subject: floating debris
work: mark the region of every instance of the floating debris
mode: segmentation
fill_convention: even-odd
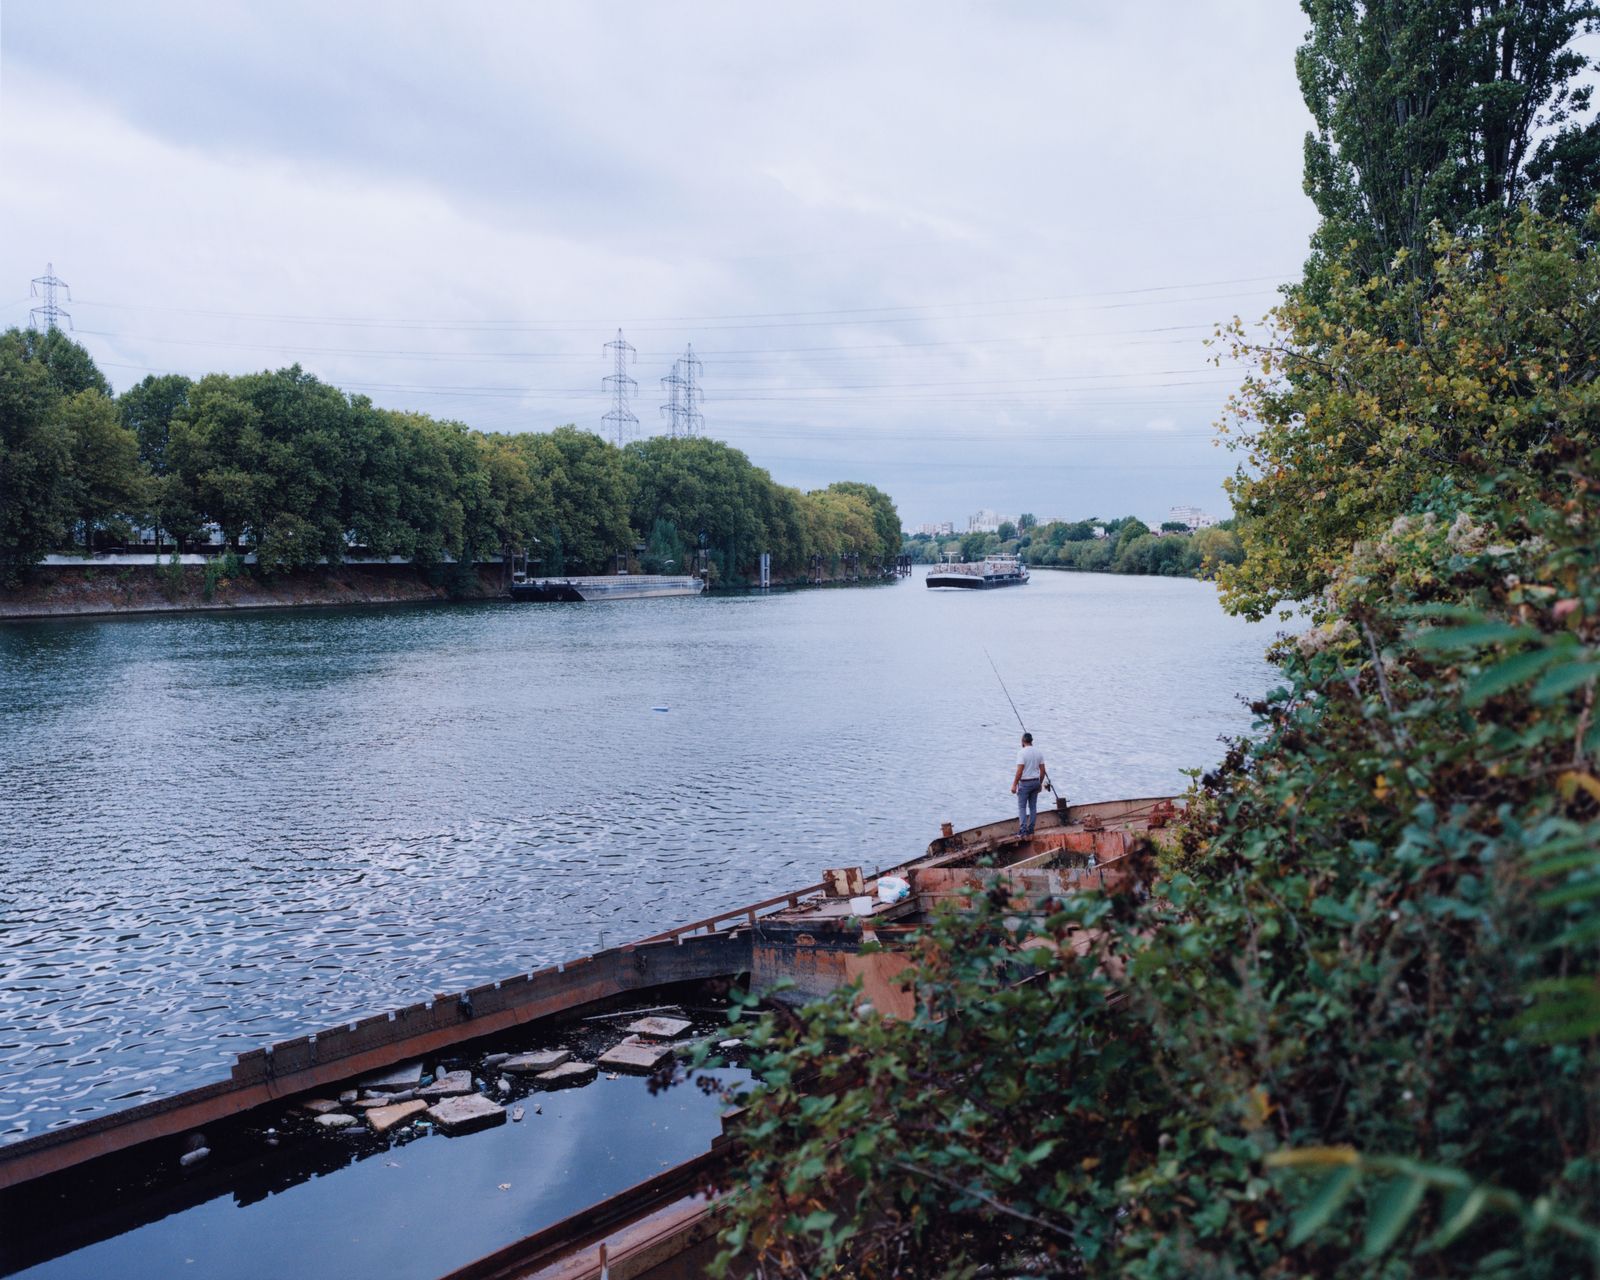
[[[328,1129],[345,1129],[358,1123],[356,1117],[345,1113],[334,1112],[318,1115],[315,1120],[315,1124]]]
[[[447,1097],[428,1109],[427,1115],[443,1131],[450,1134],[463,1134],[503,1124],[507,1118],[505,1108],[480,1095],[472,1095]]]
[[[364,1078],[359,1082],[361,1087],[369,1090],[390,1093],[416,1088],[422,1083],[423,1065],[419,1059]]]
[[[630,1036],[599,1057],[597,1064],[617,1070],[638,1073],[649,1073],[674,1053],[671,1045],[642,1039],[637,1036]]]
[[[375,1133],[381,1135],[396,1127],[428,1111],[428,1103],[418,1099],[369,1110],[366,1114],[367,1122]]]
[[[554,1069],[571,1060],[573,1054],[564,1050],[547,1050],[538,1052],[509,1056],[499,1064],[503,1071],[514,1074],[541,1074]]]
[[[448,1072],[440,1076],[431,1084],[427,1085],[420,1090],[421,1098],[436,1101],[441,1098],[471,1094],[474,1090],[473,1074],[467,1070],[458,1070]]]
[[[197,1164],[206,1159],[210,1154],[210,1149],[203,1146],[184,1153],[179,1160],[180,1166],[187,1168]]]
[[[541,1073],[535,1077],[536,1082],[548,1088],[560,1088],[586,1084],[595,1079],[598,1070],[595,1064],[568,1061],[551,1070]]]
[[[517,1106],[512,1110],[510,1118],[514,1122],[520,1122],[524,1117],[525,1112],[523,1106]]]
[[[675,1039],[687,1033],[693,1024],[685,1019],[653,1016],[641,1018],[629,1024],[624,1030],[634,1035],[663,1039]]]
[[[338,1111],[341,1103],[330,1099],[317,1098],[309,1100],[302,1104],[302,1110],[318,1116]]]

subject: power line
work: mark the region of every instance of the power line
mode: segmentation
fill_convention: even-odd
[[[895,312],[921,312],[995,306],[1030,306],[1097,298],[1112,298],[1281,281],[1296,274],[1277,274],[1023,298],[972,300],[937,303],[769,312],[666,316],[623,317],[625,323],[635,326],[655,324],[708,324],[744,320],[816,320],[834,316],[864,316]],[[139,304],[86,301],[82,304],[121,310],[147,311],[221,318],[264,320],[280,323],[475,331],[513,331],[596,327],[596,322],[589,320],[530,321],[507,320],[443,321],[420,319],[389,319],[378,317],[331,317],[300,314],[161,307]],[[1198,301],[1211,299],[1167,299],[1166,301]],[[904,317],[900,322],[932,317]],[[874,324],[875,320],[840,322]]]
[[[308,344],[280,344],[214,339],[189,339],[88,329],[76,332],[128,342],[152,342],[164,344],[307,355],[338,355],[451,363],[526,363],[531,361],[586,363],[593,357],[574,352],[505,351],[488,352],[329,346]],[[1059,342],[1074,339],[1214,330],[1211,321],[1190,324],[1001,337],[800,347],[744,348],[710,351],[705,354],[726,358],[744,356],[808,356],[816,362],[816,355],[831,353],[870,352],[905,353],[949,347],[967,347]],[[836,355],[834,359],[878,360],[882,355]],[[1168,344],[1140,343],[1103,343],[1107,346]],[[759,361],[731,359],[730,363],[755,363]],[[645,352],[647,356],[662,357],[669,353]],[[1190,343],[1193,338],[1182,338],[1173,343]]]
[[[30,309],[30,324],[34,329],[45,332],[59,328],[58,319],[66,318],[69,330],[72,326],[71,315],[57,304],[57,289],[61,290],[70,302],[71,296],[66,282],[55,276],[52,263],[47,263],[47,272],[42,276],[31,279],[30,296],[44,298],[43,304]]]

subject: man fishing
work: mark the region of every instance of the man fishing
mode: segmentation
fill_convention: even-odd
[[[1041,788],[1048,783],[1048,772],[1042,753],[1033,744],[1032,733],[1023,731],[1011,791],[1018,798],[1019,836],[1033,835],[1036,819],[1038,798]]]

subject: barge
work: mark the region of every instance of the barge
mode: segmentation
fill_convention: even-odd
[[[985,589],[1026,584],[1029,579],[1028,567],[1015,556],[992,555],[979,562],[954,562],[944,563],[930,570],[926,577],[927,588]]]
[[[476,1110],[483,1123],[501,1124],[507,1110],[537,1112],[542,1090],[595,1077],[595,1062],[623,1071],[660,1068],[691,1022],[647,1017],[654,1006],[708,1012],[739,982],[775,1000],[801,1004],[859,980],[864,998],[884,1017],[910,1016],[917,996],[903,978],[911,960],[904,944],[937,905],[1002,877],[1019,898],[1036,901],[1086,888],[1143,893],[1150,874],[1146,851],[1169,838],[1165,829],[1178,810],[1170,797],[1058,806],[1040,813],[1034,834],[1019,838],[1014,818],[956,833],[948,823],[920,856],[871,876],[849,867],[830,870],[821,882],[571,961],[304,1035],[238,1055],[226,1080],[0,1146],[0,1273],[8,1273],[153,1223],[230,1191],[240,1206],[390,1149],[408,1138],[404,1128],[376,1135],[379,1110],[409,1109],[424,1126],[445,1101]],[[613,1277],[693,1275],[714,1250],[713,1205],[699,1189],[737,1156],[725,1139],[448,1273],[449,1280],[588,1279],[601,1276],[607,1250]],[[519,1076],[512,1092],[485,1085],[514,1056],[538,1058],[553,1026],[592,1063],[558,1062],[563,1082]],[[299,1168],[285,1172],[275,1134],[287,1109],[308,1131]],[[385,1076],[418,1086],[386,1094]],[[347,1125],[310,1128],[347,1111]],[[435,1142],[413,1128],[408,1140]],[[715,1034],[704,1021],[692,1034]]]
[[[705,581],[696,575],[622,575],[607,575],[531,578],[526,576],[514,577],[508,589],[510,597],[517,601],[543,603],[566,602],[588,602],[700,595],[705,591]]]

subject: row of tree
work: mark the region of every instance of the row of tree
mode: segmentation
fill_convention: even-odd
[[[1014,554],[1030,565],[1138,575],[1213,577],[1224,567],[1240,565],[1245,554],[1232,520],[1191,533],[1185,525],[1167,524],[1158,533],[1136,517],[1039,524],[1025,514],[1016,523],[1004,522],[996,532],[976,532],[941,540],[921,533],[907,538],[902,550],[917,563],[936,563],[951,557],[971,562],[992,554]]]
[[[157,532],[156,541],[196,541],[215,528],[229,548],[254,551],[261,571],[274,572],[362,555],[405,557],[423,565],[492,559],[524,547],[547,572],[598,571],[642,543],[644,569],[684,571],[706,549],[714,575],[728,581],[749,576],[764,551],[780,576],[799,574],[853,551],[867,564],[887,560],[900,550],[899,519],[891,498],[871,485],[846,481],[809,493],[777,484],[738,450],[706,438],[654,438],[619,447],[571,425],[546,432],[485,433],[453,421],[379,408],[294,368],[239,376],[150,376],[117,397],[84,349],[58,330],[41,333],[12,330],[0,335],[0,585],[14,582],[47,552],[126,541],[138,530]]]

